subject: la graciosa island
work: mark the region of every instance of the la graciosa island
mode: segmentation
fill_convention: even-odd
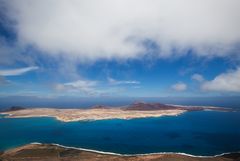
[[[117,119],[123,119],[146,118],[151,117],[172,116],[176,116],[181,114],[185,112],[194,111],[202,111],[206,110],[219,111],[232,111],[232,109],[228,108],[219,107],[189,106],[172,105],[168,105],[157,103],[151,103],[137,102],[130,105],[122,107],[99,106],[99,105],[87,109],[79,108],[73,109],[39,108],[20,108],[22,107],[17,108],[11,107],[13,108],[8,109],[4,112],[1,113],[7,115],[4,117],[13,118],[36,117],[54,117],[58,120],[66,122],[75,121],[94,120]]]

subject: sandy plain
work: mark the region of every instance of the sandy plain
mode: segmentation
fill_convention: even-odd
[[[43,108],[26,108],[28,109],[18,110],[14,111],[2,112],[2,114],[6,114],[8,118],[16,118],[37,117],[54,117],[58,120],[65,122],[78,121],[96,120],[117,119],[126,119],[143,118],[151,117],[172,116],[177,116],[187,111],[185,110],[178,109],[162,110],[144,111],[132,110],[124,110],[120,108],[100,109],[65,109]]]

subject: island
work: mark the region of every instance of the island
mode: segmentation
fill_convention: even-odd
[[[158,103],[153,103],[137,102],[126,106],[116,107],[104,106],[98,105],[91,108],[84,109],[80,108],[70,109],[45,108],[30,108],[14,107],[1,112],[5,117],[12,118],[36,117],[53,117],[60,121],[67,122],[74,121],[95,120],[118,119],[123,119],[146,118],[151,117],[172,116],[176,116],[181,114],[185,112],[196,111],[210,110],[219,111],[229,111],[232,109],[219,107],[201,106],[192,106],[170,105]]]
[[[0,160],[3,161],[77,161],[81,160],[85,161],[89,160],[94,161],[102,161],[100,160],[107,161],[236,161],[240,160],[240,153],[231,153],[225,154],[209,157],[194,156],[185,154],[171,153],[148,154],[138,155],[124,155],[111,153],[99,152],[91,150],[84,149],[70,148],[54,144],[47,144],[34,143],[13,149],[0,153]]]

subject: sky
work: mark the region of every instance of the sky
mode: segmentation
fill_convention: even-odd
[[[39,1],[25,0],[0,0],[0,98],[17,96],[46,98],[79,97],[97,98],[116,97],[206,97],[229,96],[240,96],[240,0],[234,0],[135,0],[43,0]]]

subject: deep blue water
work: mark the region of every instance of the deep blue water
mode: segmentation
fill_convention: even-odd
[[[171,116],[156,118],[125,120],[121,120],[115,119],[111,120],[71,122],[67,123],[58,121],[53,118],[20,118],[14,119],[4,118],[0,118],[0,150],[4,150],[29,143],[33,142],[50,143],[56,143],[64,145],[111,152],[126,154],[133,154],[159,152],[182,152],[195,155],[214,155],[226,152],[240,151],[240,112],[203,112],[188,112],[179,116]]]

